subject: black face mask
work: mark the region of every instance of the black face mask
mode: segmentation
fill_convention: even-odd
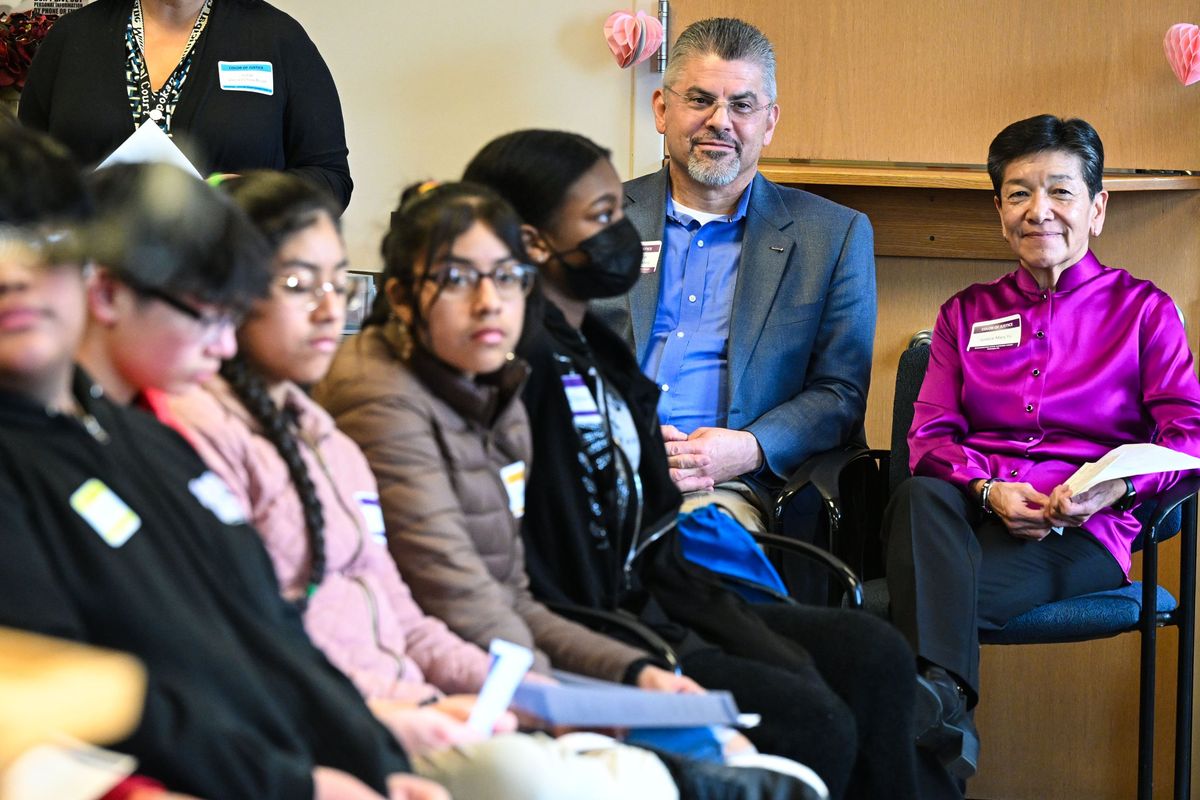
[[[628,218],[622,218],[582,242],[570,251],[555,254],[564,268],[563,272],[567,290],[577,299],[586,300],[613,297],[626,294],[639,278],[642,253],[640,234]],[[567,260],[562,257],[576,251],[584,258]]]

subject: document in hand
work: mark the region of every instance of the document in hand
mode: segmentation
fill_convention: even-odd
[[[738,724],[738,708],[732,695],[724,691],[711,691],[704,695],[655,692],[556,671],[553,676],[560,681],[559,685],[524,683],[518,688],[512,702],[513,709],[533,716],[549,724],[579,727],[664,728]]]
[[[1200,459],[1159,445],[1144,443],[1122,445],[1112,450],[1095,462],[1084,464],[1065,483],[1075,495],[1082,493],[1104,481],[1147,474],[1200,469]]]
[[[179,148],[159,127],[153,120],[144,123],[108,156],[96,169],[99,170],[120,163],[166,163],[184,170],[200,179],[204,178]]]

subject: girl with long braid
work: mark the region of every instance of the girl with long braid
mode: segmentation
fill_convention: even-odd
[[[346,314],[348,266],[333,203],[300,179],[280,173],[252,173],[222,184],[274,247],[274,276],[269,297],[254,304],[237,331],[238,355],[224,362],[218,377],[170,400],[170,410],[211,468],[225,480],[261,535],[275,567],[282,594],[300,610],[310,639],[354,682],[378,716],[401,739],[418,773],[444,784],[456,798],[676,797],[675,787],[664,765],[649,753],[621,746],[604,758],[582,757],[549,737],[512,734],[485,740],[465,723],[490,663],[485,651],[461,639],[417,606],[388,552],[375,480],[361,451],[300,388],[321,378],[333,357]],[[506,714],[497,732],[512,732],[516,720]]]

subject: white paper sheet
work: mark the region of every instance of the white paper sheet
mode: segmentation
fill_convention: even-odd
[[[495,638],[490,644],[489,652],[492,657],[492,662],[487,676],[467,721],[467,725],[486,737],[491,735],[496,723],[511,701],[515,692],[534,661],[533,651],[519,645]]]
[[[137,761],[129,756],[101,749],[64,737],[62,741],[35,746],[27,751],[7,768],[0,783],[0,796],[6,800],[92,800],[103,795],[134,771]]]
[[[1112,450],[1096,462],[1089,462],[1078,469],[1065,483],[1075,496],[1107,480],[1157,473],[1200,469],[1200,459],[1159,445],[1144,443],[1122,445]]]
[[[99,170],[120,163],[164,163],[179,167],[203,181],[203,177],[183,153],[155,122],[148,120],[108,156],[96,169]]]

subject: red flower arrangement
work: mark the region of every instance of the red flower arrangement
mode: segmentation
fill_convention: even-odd
[[[0,15],[0,88],[12,86],[19,92],[24,86],[28,70],[38,46],[58,17],[54,15],[39,14],[32,12],[18,12]]]

